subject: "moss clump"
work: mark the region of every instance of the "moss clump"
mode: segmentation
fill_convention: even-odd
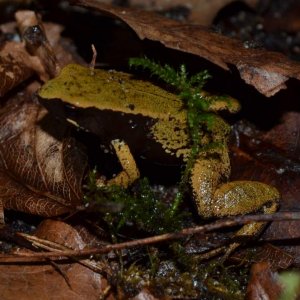
[[[150,234],[158,234],[176,231],[182,229],[188,214],[185,212],[178,212],[174,213],[171,205],[164,202],[159,199],[152,189],[147,178],[140,179],[132,189],[126,189],[119,186],[108,186],[98,187],[96,183],[96,172],[94,171],[90,173],[87,185],[87,192],[85,196],[85,201],[89,203],[95,203],[103,212],[103,207],[107,211],[104,215],[104,219],[114,231],[114,234],[118,233],[124,226],[133,225],[137,227],[137,228]]]
[[[163,200],[156,195],[146,178],[139,180],[136,185],[128,189],[117,186],[97,187],[96,182],[96,172],[91,172],[89,178],[87,186],[86,201],[99,207],[108,226],[114,242],[120,239],[120,234],[125,233],[131,235],[132,231],[125,231],[129,228],[134,228],[134,234],[139,233],[154,235],[179,230],[187,226],[187,214],[179,211],[179,206],[188,185],[190,173],[196,158],[201,151],[210,151],[219,147],[223,147],[231,127],[215,112],[222,109],[226,109],[233,113],[239,106],[236,100],[229,97],[210,95],[202,90],[210,75],[205,71],[189,77],[184,66],[181,66],[178,72],[167,65],[163,67],[147,59],[130,59],[130,66],[141,66],[148,69],[167,83],[177,88],[181,99],[185,105],[190,139],[191,153],[179,184],[179,192],[172,203]],[[235,279],[240,278],[233,269],[223,267],[217,260],[203,263],[197,255],[189,254],[181,242],[177,241],[168,245],[149,246],[145,254],[145,248],[138,250],[140,255],[138,259],[120,256],[120,272],[114,273],[114,286],[119,286],[126,294],[133,296],[145,286],[157,296],[165,295],[182,298],[224,298],[241,299],[241,281]],[[133,238],[137,238],[136,234]]]
[[[141,67],[148,70],[154,75],[176,89],[185,106],[187,115],[187,126],[189,131],[191,152],[182,176],[179,186],[179,191],[173,205],[173,211],[177,210],[183,198],[183,195],[186,191],[188,184],[190,173],[200,151],[207,151],[208,148],[223,147],[227,142],[227,137],[230,130],[229,125],[216,113],[221,110],[227,110],[233,113],[239,110],[240,106],[237,100],[230,97],[212,95],[204,91],[203,88],[210,76],[207,70],[202,71],[194,75],[188,76],[185,65],[181,65],[178,71],[167,64],[163,66],[154,62],[147,58],[131,58],[128,63],[132,67]]]

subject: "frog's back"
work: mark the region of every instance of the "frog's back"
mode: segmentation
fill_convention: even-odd
[[[182,107],[182,102],[178,96],[163,89],[149,82],[136,79],[131,75],[126,73],[114,71],[108,71],[99,69],[93,70],[79,65],[71,64],[64,68],[59,76],[47,82],[38,93],[43,98],[50,99],[57,98],[72,105],[83,108],[90,107],[94,107],[103,110],[111,110],[128,114],[140,114],[146,117],[168,120],[171,117],[179,120],[185,123],[186,117],[185,113]]]

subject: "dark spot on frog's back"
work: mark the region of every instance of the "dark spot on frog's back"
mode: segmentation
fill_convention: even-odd
[[[66,90],[69,90],[67,91],[71,90],[71,87],[75,84],[71,81],[64,81],[63,84],[66,88]]]
[[[135,108],[135,105],[133,104],[129,104],[128,107],[132,112]]]

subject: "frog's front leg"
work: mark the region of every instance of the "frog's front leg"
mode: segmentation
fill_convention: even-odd
[[[100,179],[97,182],[98,185],[116,185],[121,186],[125,188],[132,184],[134,181],[140,177],[140,174],[136,164],[128,145],[123,141],[116,139],[111,142],[117,156],[121,165],[123,170],[114,177],[106,182]]]
[[[198,158],[193,168],[191,176],[191,182],[195,199],[199,214],[205,218],[231,216],[250,213],[259,210],[269,214],[274,213],[278,207],[279,193],[276,188],[260,182],[254,181],[239,181],[227,182],[230,174],[230,162],[227,147],[224,145],[222,149],[204,153],[200,153]],[[237,237],[242,236],[253,236],[259,233],[265,224],[261,222],[244,225],[236,234]],[[237,247],[240,243],[232,243],[227,250],[227,255]]]

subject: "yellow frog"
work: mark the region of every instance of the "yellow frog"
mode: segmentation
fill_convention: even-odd
[[[170,164],[187,161],[190,154],[190,139],[187,124],[187,112],[181,99],[176,95],[148,82],[134,78],[132,75],[116,71],[94,70],[78,65],[71,64],[65,67],[59,76],[47,82],[39,91],[39,95],[43,104],[48,107],[62,101],[71,121],[92,132],[100,137],[103,147],[107,147],[111,143],[123,169],[118,175],[107,182],[100,181],[99,184],[118,184],[126,187],[139,177],[139,171],[136,164],[136,158],[150,160],[157,163]],[[217,116],[213,135],[208,132],[201,134],[203,149],[200,149],[190,174],[190,183],[196,205],[199,215],[205,218],[230,216],[248,213],[261,210],[265,213],[274,213],[278,206],[279,194],[276,188],[260,182],[252,181],[229,181],[230,173],[230,162],[227,144],[227,138],[229,131],[229,127],[223,119]],[[230,105],[225,101],[220,100],[210,107],[215,111],[225,109],[235,113],[239,108],[237,100],[231,99]],[[243,226],[236,235],[256,235],[262,228],[264,223],[254,223]],[[217,144],[217,147],[208,147],[213,143]],[[238,244],[232,244],[231,249],[235,248]]]

